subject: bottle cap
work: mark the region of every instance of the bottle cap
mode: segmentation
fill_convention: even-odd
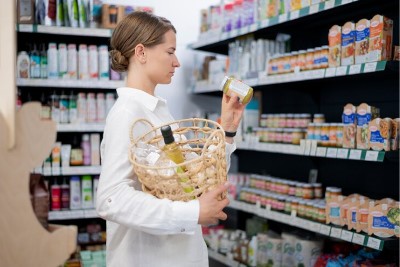
[[[169,144],[174,142],[175,141],[173,135],[171,128],[169,125],[167,125],[162,127],[161,128],[161,132],[164,139],[165,144]]]

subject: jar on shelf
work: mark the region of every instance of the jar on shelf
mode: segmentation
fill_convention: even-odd
[[[321,52],[320,63],[320,67],[323,68],[328,68],[328,61],[329,51],[329,47],[326,45],[325,45],[321,47]]]
[[[292,198],[291,201],[291,211],[295,211],[296,212],[298,211],[298,207],[299,201],[297,198]]]
[[[314,195],[313,186],[310,184],[304,184],[302,190],[303,190],[302,194],[304,199],[313,199]]]
[[[286,144],[291,143],[292,139],[292,134],[291,130],[293,129],[289,129],[285,128],[284,127],[282,136],[283,142],[284,143]]]
[[[296,183],[296,189],[295,196],[301,198],[303,197],[303,193],[302,186],[303,188],[303,183]]]
[[[322,147],[323,146],[329,146],[330,142],[329,141],[329,124],[327,123],[323,123],[321,126],[321,136],[320,138]]]
[[[283,141],[283,129],[281,128],[277,128],[275,132],[275,142],[280,143]]]
[[[314,114],[313,121],[315,123],[325,123],[325,118],[324,114]]]
[[[316,140],[318,145],[322,144],[321,143],[321,134],[322,124],[320,123],[314,123],[315,127],[314,128],[314,140]]]
[[[311,114],[304,113],[300,115],[300,123],[299,127],[303,128],[307,128],[308,125],[311,121]]]
[[[322,184],[320,183],[314,183],[312,184],[314,193],[314,198],[319,199],[323,198],[322,197]]]
[[[337,124],[336,141],[336,147],[343,147],[343,123],[339,123]]]
[[[301,72],[302,71],[306,70],[306,51],[304,50],[300,50],[299,52],[298,50],[297,64]]]
[[[293,127],[294,114],[288,113],[290,114],[286,114],[286,125],[285,127],[289,128],[293,128],[294,126]]]
[[[296,182],[290,181],[288,183],[289,188],[288,193],[289,196],[295,196],[296,194]]]
[[[315,47],[314,54],[313,65],[313,69],[317,69],[321,68],[321,62],[320,64],[321,58],[321,52],[322,48],[321,47],[317,47],[316,49]]]
[[[293,119],[294,117],[293,122],[293,128],[297,128],[300,127],[301,121],[300,123],[301,118],[301,114],[294,114]]]
[[[317,221],[320,223],[326,223],[326,205],[325,203],[321,203],[317,205]]]
[[[308,70],[312,70],[313,68],[314,58],[314,54],[315,50],[313,48],[309,48],[308,50],[307,48],[306,56],[306,60],[305,69]]]
[[[329,146],[332,147],[336,147],[337,143],[337,128],[338,124],[336,123],[331,123],[329,126]]]
[[[306,201],[305,200],[301,200],[301,198],[298,202],[297,213],[299,217],[305,217],[306,206],[305,205]]]
[[[301,129],[292,129],[292,144],[297,145],[301,144],[300,143],[300,140],[304,138],[303,130]]]
[[[331,197],[336,196],[338,196],[342,194],[342,189],[337,187],[328,187],[326,188],[325,197],[326,201],[329,201]]]
[[[315,140],[315,124],[313,123],[309,123],[307,128],[306,139],[311,140]]]
[[[268,127],[267,124],[268,120],[267,122],[268,118],[268,114],[261,114],[260,119],[260,124],[259,122],[260,127]]]
[[[283,128],[286,127],[286,114],[279,114],[278,125],[279,128]]]
[[[297,64],[298,52],[296,51],[292,52],[291,53],[290,58],[290,62],[291,72],[294,72],[297,66]]]

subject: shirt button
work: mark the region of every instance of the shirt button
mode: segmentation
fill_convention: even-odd
[[[110,204],[112,202],[111,198],[109,198],[108,201]]]
[[[184,228],[180,228],[182,229],[179,231],[184,232],[185,232],[185,229]]]

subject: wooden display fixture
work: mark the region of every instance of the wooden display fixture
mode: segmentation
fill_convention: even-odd
[[[0,209],[1,213],[0,228],[0,266],[57,266],[63,263],[76,250],[77,226],[66,226],[50,225],[48,230],[42,227],[33,211],[29,191],[29,175],[31,170],[42,162],[49,154],[56,139],[56,124],[52,121],[44,121],[40,119],[40,103],[33,102],[24,105],[16,114],[15,129],[15,147],[8,149],[9,141],[5,118],[0,113]]]

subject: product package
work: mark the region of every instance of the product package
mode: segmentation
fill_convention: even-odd
[[[341,27],[337,25],[335,25],[330,28],[328,36],[329,48],[329,57],[328,59],[329,67],[336,67],[341,65],[341,45],[342,41],[341,32]]]
[[[347,104],[344,108],[343,115],[342,113],[343,131],[343,147],[346,148],[355,148],[356,143],[356,108],[355,106],[351,104]]]
[[[370,21],[370,36],[368,54],[368,61],[371,62],[385,60],[389,60],[393,57],[391,55],[392,51],[393,33],[393,20],[390,19],[381,15],[375,15]]]
[[[369,129],[368,133],[369,147],[370,149],[379,151],[381,150],[390,151],[391,126],[392,119],[388,118],[376,118],[370,122],[368,127]]]
[[[357,22],[356,26],[355,55],[355,64],[359,64],[367,62],[368,50],[369,45],[370,27],[370,21],[366,19],[362,19]]]
[[[400,237],[400,206],[399,202],[394,202],[390,204],[380,204],[376,205],[369,210],[368,221],[368,235],[375,235],[379,237],[386,238],[393,236]]]
[[[368,130],[368,126],[369,122],[378,117],[379,117],[379,109],[375,107],[369,105],[365,103],[363,103],[358,106],[357,105],[356,114],[356,120],[357,124],[356,135],[356,145],[357,149],[368,149],[369,147]]]
[[[355,24],[352,22],[346,22],[342,27],[342,37],[341,65],[343,66],[350,65],[354,64],[355,60],[355,35],[356,37]]]

